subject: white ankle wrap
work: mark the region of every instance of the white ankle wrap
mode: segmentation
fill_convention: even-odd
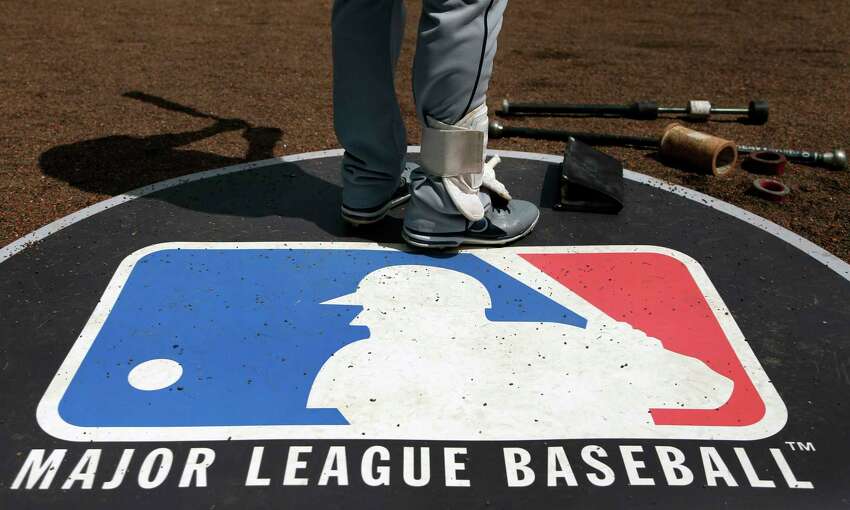
[[[495,177],[493,167],[499,162],[495,158],[485,166],[484,156],[487,140],[488,120],[486,104],[482,104],[470,112],[454,125],[444,123],[427,116],[428,126],[423,127],[421,148],[422,166],[427,174],[442,178],[448,194],[459,211],[470,221],[477,221],[484,217],[484,207],[478,196],[479,191],[482,186],[491,190],[510,201],[510,196],[506,189]]]
[[[485,141],[485,135],[480,131],[464,129],[449,125],[444,125],[448,128],[437,128],[423,127],[421,149],[422,164],[430,175],[445,177],[480,174],[482,169],[482,157]],[[429,123],[435,123],[439,122],[429,119]]]

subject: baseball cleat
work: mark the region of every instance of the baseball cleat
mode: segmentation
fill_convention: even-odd
[[[355,226],[372,224],[381,220],[388,214],[390,210],[407,202],[410,198],[409,181],[410,183],[410,173],[414,168],[418,168],[418,165],[408,163],[401,176],[398,188],[388,200],[376,206],[365,208],[357,208],[348,206],[341,204],[341,216],[347,222]]]
[[[539,209],[532,203],[521,200],[512,200],[502,208],[495,207],[488,205],[483,219],[473,222],[466,221],[466,228],[461,231],[429,231],[417,230],[405,224],[402,230],[402,236],[407,243],[413,246],[421,248],[447,249],[456,248],[462,245],[502,246],[515,241],[529,234],[535,227],[539,219]]]

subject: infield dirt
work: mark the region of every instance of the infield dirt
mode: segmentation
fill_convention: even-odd
[[[330,42],[330,1],[73,1],[0,2],[0,180],[0,247],[47,223],[107,197],[170,177],[236,163],[338,146],[332,130]],[[771,121],[764,127],[719,120],[691,127],[748,144],[823,150],[847,146],[850,123],[850,1],[824,0],[791,3],[762,0],[695,1],[565,1],[523,0],[509,4],[488,102],[494,111],[502,99],[621,103],[646,99],[677,106],[691,99],[707,99],[733,107],[759,97],[771,102]],[[793,192],[783,205],[765,201],[747,192],[754,176],[740,170],[720,179],[664,166],[645,150],[605,149],[634,170],[707,193],[759,214],[811,240],[850,261],[850,174],[791,164],[783,178]],[[671,119],[652,121],[564,118],[511,120],[511,124],[645,135],[657,135]],[[397,84],[411,144],[420,140],[410,90],[410,72],[419,2],[408,2],[408,28]],[[491,143],[492,148],[561,154],[560,143],[506,140]],[[198,110],[164,109],[160,97]],[[197,115],[198,111],[233,120],[217,121]]]

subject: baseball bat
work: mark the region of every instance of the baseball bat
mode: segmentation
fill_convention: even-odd
[[[521,138],[567,142],[571,137],[588,144],[598,146],[615,146],[639,148],[654,149],[659,147],[659,138],[643,137],[598,133],[583,132],[504,126],[497,122],[491,122],[489,126],[489,136],[494,139],[503,138]]]
[[[744,145],[738,145],[738,151],[742,154],[747,154],[757,152],[772,152],[784,155],[790,161],[811,166],[821,167],[836,170],[848,170],[848,161],[846,151],[843,149],[837,148],[830,152],[820,152],[805,150],[784,149],[763,147]]]
[[[663,107],[652,101],[640,101],[627,104],[577,104],[555,103],[517,103],[504,99],[502,103],[502,108],[498,113],[504,116],[543,116],[566,115],[608,116],[623,117],[641,120],[650,120],[657,119],[660,114],[680,114],[685,115],[692,119],[705,121],[712,115],[744,115],[751,124],[765,124],[769,117],[769,106],[766,101],[758,100],[751,100],[747,108],[726,108],[716,107],[707,101],[695,100],[689,101],[686,107]]]
[[[650,137],[639,137],[602,133],[572,132],[568,131],[504,126],[497,122],[491,122],[489,128],[489,136],[494,139],[503,138],[523,138],[553,141],[566,141],[571,137],[590,145],[603,146],[614,146],[651,149],[658,149],[660,145],[660,138]],[[847,170],[849,165],[845,149],[836,148],[831,152],[821,152],[806,150],[782,149],[744,145],[737,145],[738,153],[744,154],[763,151],[775,152],[785,155],[788,160],[797,163],[836,170]]]

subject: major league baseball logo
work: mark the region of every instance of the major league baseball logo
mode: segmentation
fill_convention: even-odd
[[[787,422],[787,409],[702,267],[690,257],[672,250],[650,246],[522,247],[461,251],[454,255],[417,253],[371,243],[168,243],[147,247],[125,258],[36,409],[38,423],[48,434],[70,441],[164,441],[250,439],[552,440],[609,438],[754,440],[777,434]]]

